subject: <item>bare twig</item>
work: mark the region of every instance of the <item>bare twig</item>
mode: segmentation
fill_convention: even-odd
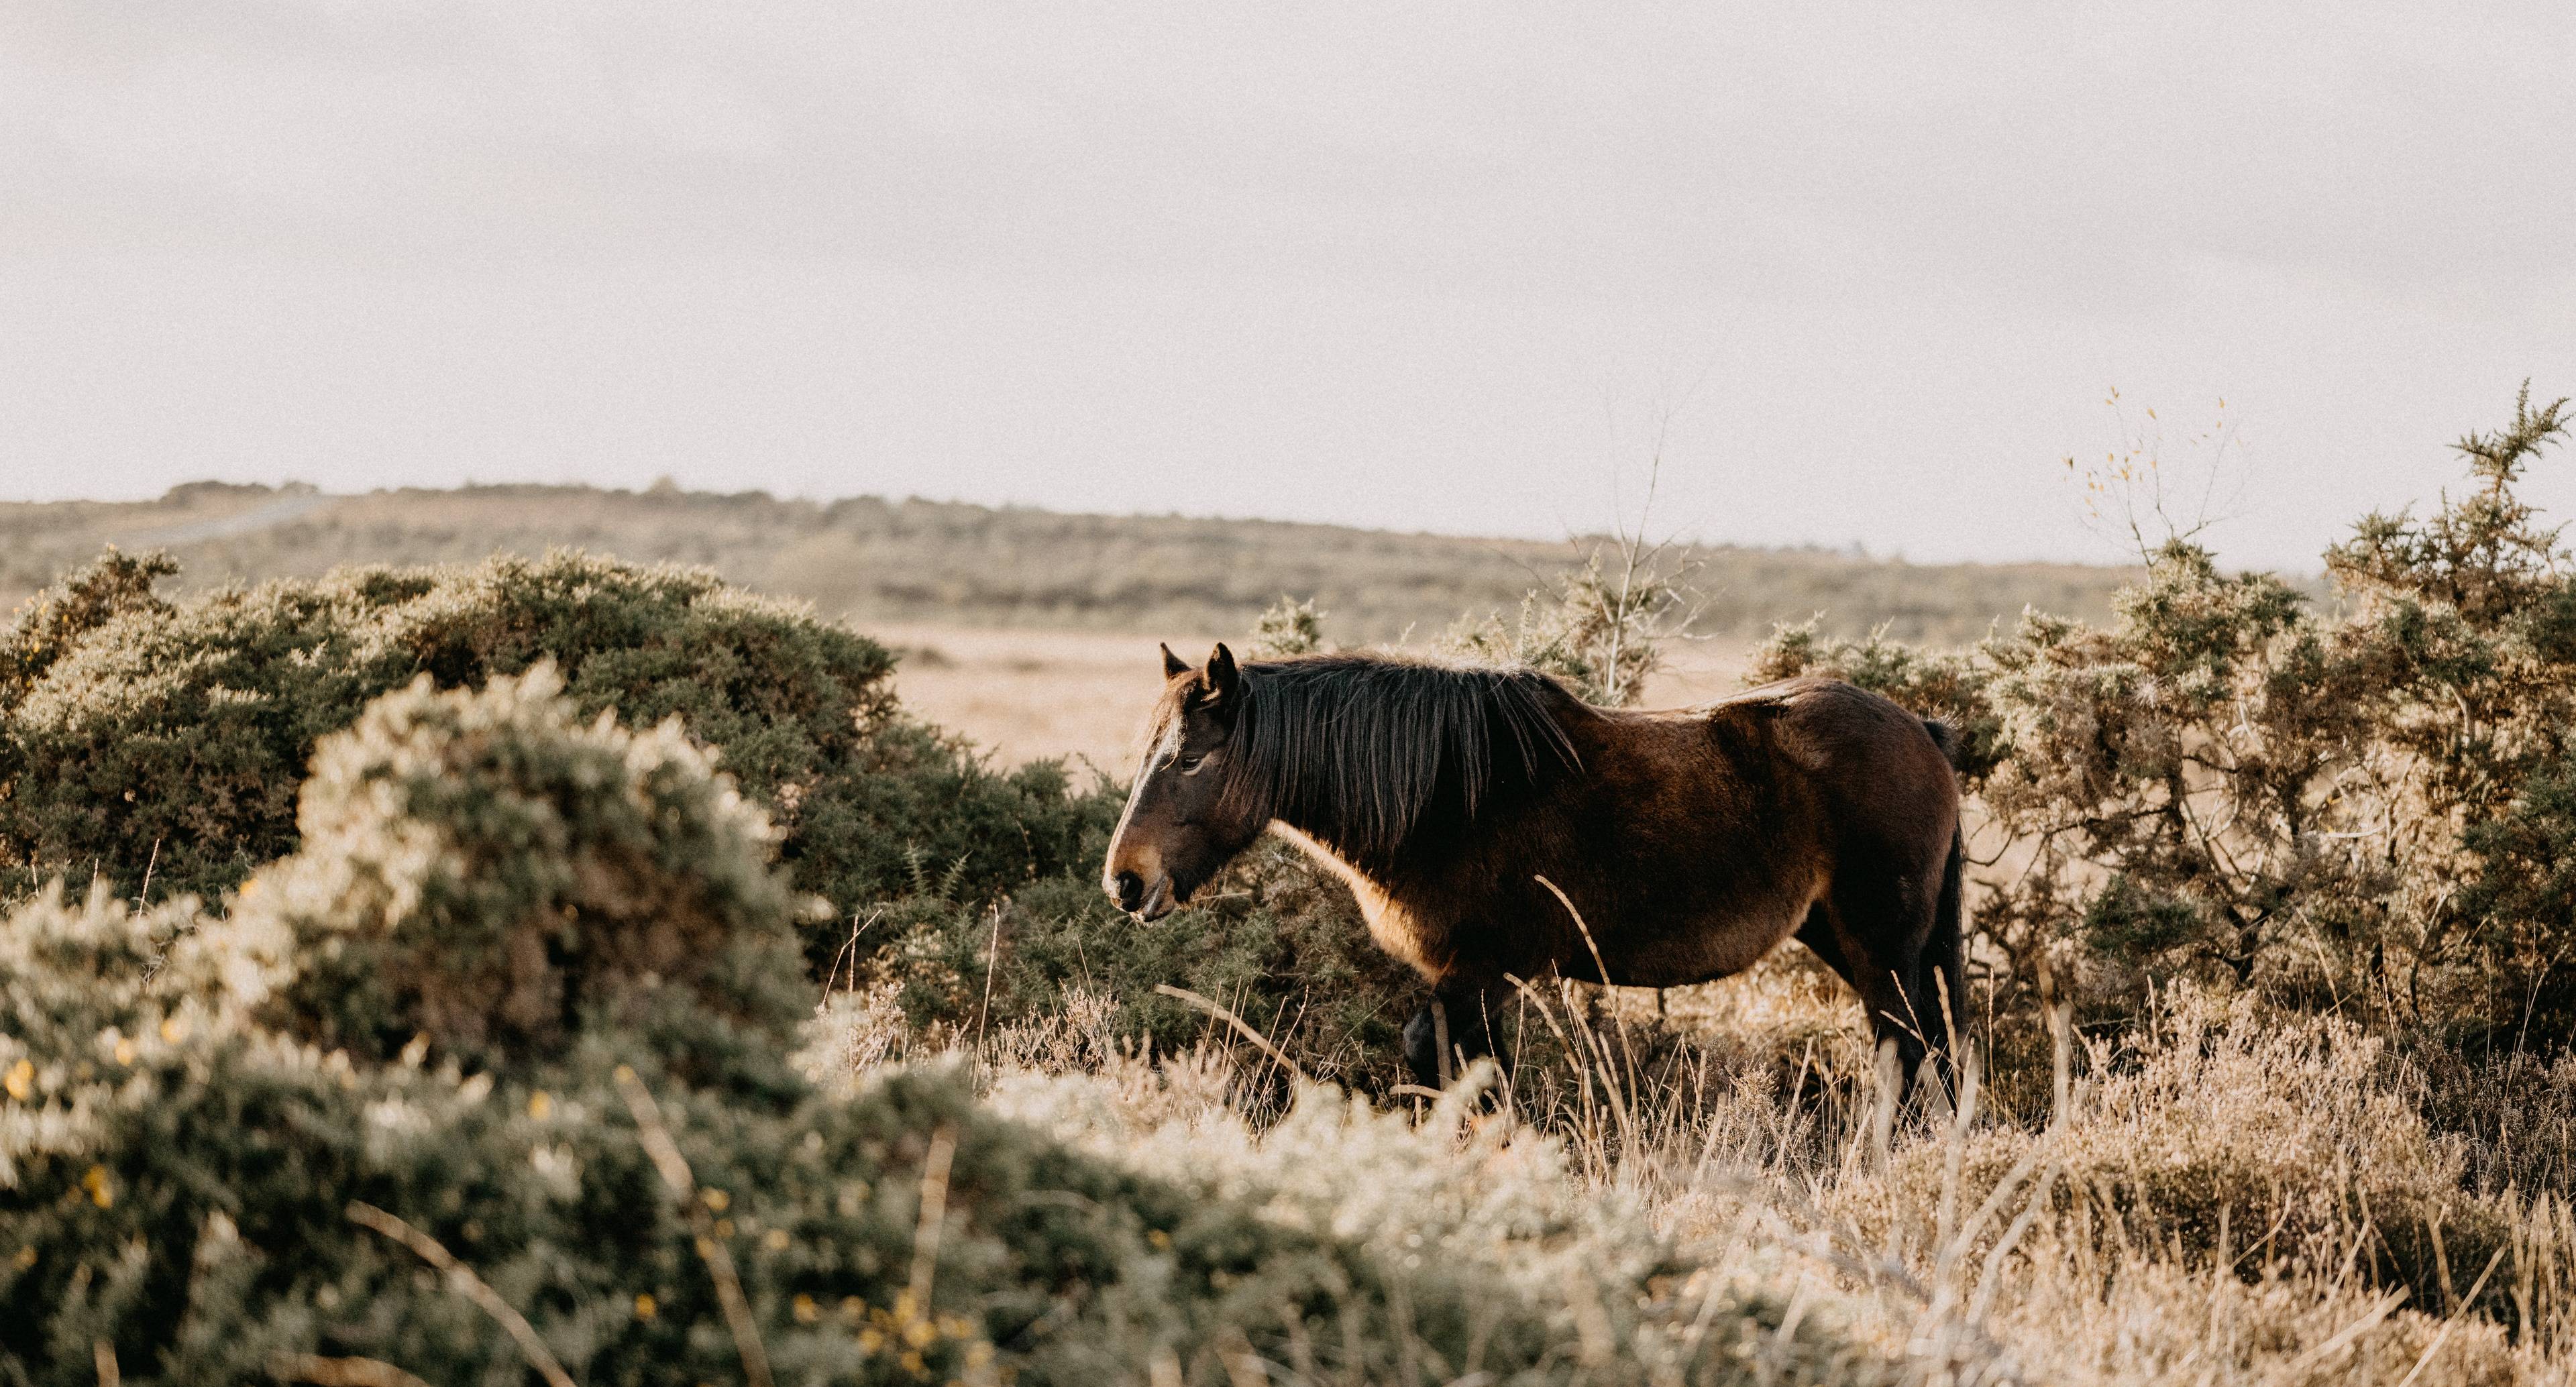
[[[662,1118],[653,1095],[630,1066],[619,1065],[614,1075],[620,1094],[638,1124],[639,1139],[666,1184],[682,1204],[695,1234],[695,1248],[710,1270],[726,1320],[751,1387],[774,1387],[764,1345],[726,1243],[718,1234],[712,1213],[698,1192],[693,1175]]]
[[[1213,1017],[1226,1022],[1246,1039],[1302,1083],[1311,1082],[1305,1072],[1267,1039],[1231,1010],[1187,989],[1165,983],[1156,985],[1155,991],[1193,1006]]]
[[[348,1219],[405,1246],[444,1275],[451,1289],[468,1299],[502,1326],[550,1387],[574,1387],[573,1380],[524,1316],[435,1239],[391,1213],[361,1201],[352,1201],[345,1210]]]
[[[1603,988],[1608,989],[1614,986],[1602,954],[1584,918],[1564,891],[1543,874],[1537,874],[1533,878],[1558,899],[1573,920],[1595,962]],[[1614,1006],[1613,1015],[1618,1027],[1632,1082],[1635,1074],[1635,1054],[1624,1018],[1618,1015]]]
[[[2470,1290],[2466,1298],[2458,1303],[2398,1387],[2411,1387],[2445,1342],[2463,1315],[2469,1313],[2479,1294],[2508,1249],[2498,1248]]]
[[[976,1048],[979,1056],[983,1050],[999,953],[999,936],[1002,920],[1000,905],[996,903],[990,909],[992,928],[988,951],[987,972],[982,1003],[978,1013]]]
[[[136,901],[137,910],[143,909],[148,905],[149,892],[154,872],[157,867],[157,857],[163,842],[162,838],[156,836]]]
[[[328,1357],[305,1354],[279,1354],[270,1359],[269,1372],[282,1381],[317,1384],[321,1387],[430,1387],[424,1380],[392,1364],[365,1357]]]
[[[2408,1297],[2408,1289],[2400,1287],[2378,1298],[2364,1314],[2323,1343],[2307,1351],[2291,1362],[2283,1374],[2285,1378],[2295,1379],[2308,1370],[2324,1363],[2350,1346],[2354,1340],[2381,1322]]]
[[[934,1133],[925,1157],[913,1259],[908,1285],[914,1308],[927,1317],[945,1219],[949,1180],[955,1149],[954,1129],[944,1125]]]

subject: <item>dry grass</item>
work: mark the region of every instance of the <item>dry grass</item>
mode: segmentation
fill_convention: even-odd
[[[1362,1236],[1435,1237],[1450,1254],[1525,1260],[1524,1274],[1544,1280],[1561,1259],[1673,1254],[1697,1288],[1764,1286],[1800,1319],[1858,1337],[1924,1383],[2372,1383],[2406,1387],[2576,1381],[2576,1229],[2561,1191],[2501,1188],[2474,1175],[2479,1137],[2433,1129],[2427,1075],[2340,1021],[2274,1016],[2187,990],[2167,994],[2154,1025],[2122,1042],[2070,1046],[2063,1107],[2028,1123],[1997,1118],[1972,1087],[1951,1118],[1913,1118],[1879,1147],[1868,1051],[1853,1006],[1790,953],[1739,979],[1667,997],[1674,1024],[1658,1030],[1652,993],[1527,1002],[1596,1060],[1586,1072],[1479,1073],[1492,1095],[1375,1112],[1329,1088],[1303,1088],[1283,1115],[1272,1061],[1213,1022],[1199,1050],[1155,1064],[1109,1042],[1112,1002],[1085,998],[1058,1021],[961,1041],[945,1058],[975,1063],[996,1103],[1100,1154],[1158,1175],[1269,1198],[1285,1217]],[[899,1018],[848,997],[831,1006],[827,1065],[900,1059]],[[2482,1101],[2564,1109],[2564,1084],[2534,1067],[2518,1099],[2498,1088]]]

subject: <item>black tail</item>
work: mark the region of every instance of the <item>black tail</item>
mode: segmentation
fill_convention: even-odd
[[[1945,1056],[1945,1076],[1956,1088],[1955,1057],[1951,1052],[1953,1038],[1965,1039],[1971,1014],[1964,986],[1964,935],[1962,897],[1964,851],[1963,832],[1954,830],[1938,895],[1934,922],[1921,957],[1922,994],[1932,1005],[1931,1027],[1941,1033],[1926,1037],[1930,1047]]]
[[[1963,1034],[1969,1012],[1964,989],[1964,930],[1962,911],[1963,829],[1954,829],[1939,893],[1934,924],[1923,955],[1925,990],[1937,999],[1946,993],[1949,1027]],[[1924,729],[1945,759],[1957,770],[1964,749],[1958,731],[1940,719],[1924,718]],[[1949,1036],[1930,1038],[1946,1050]]]

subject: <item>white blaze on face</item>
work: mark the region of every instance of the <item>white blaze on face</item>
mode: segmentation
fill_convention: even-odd
[[[1178,756],[1181,742],[1181,719],[1174,718],[1161,737],[1146,751],[1113,836],[1104,869],[1104,886],[1115,896],[1115,879],[1121,871],[1133,871],[1145,882],[1149,891],[1158,894],[1164,877],[1159,852],[1150,845],[1129,843],[1129,827],[1147,786]]]

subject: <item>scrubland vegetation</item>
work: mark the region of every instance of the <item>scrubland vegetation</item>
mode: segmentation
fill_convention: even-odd
[[[1082,515],[864,497],[825,504],[742,495],[531,486],[389,491],[341,498],[298,489],[199,483],[146,503],[0,504],[0,604],[13,604],[113,542],[132,552],[165,547],[183,563],[178,589],[318,575],[344,564],[475,563],[499,553],[532,558],[566,547],[712,568],[731,583],[813,603],[820,615],[857,621],[1174,633],[1238,632],[1284,592],[1316,600],[1346,640],[1429,639],[1462,614],[1513,613],[1528,589],[1581,562],[1582,544],[1428,536],[1267,521]],[[1696,631],[1737,640],[1761,638],[1774,622],[1823,614],[1827,630],[1951,643],[1976,639],[2026,606],[2098,619],[2124,571],[2075,565],[1923,565],[1826,549],[1774,550],[1711,546],[1676,555],[1695,568]]]
[[[2514,487],[2563,435],[2557,406],[2463,441],[2468,482],[2429,514],[2368,517],[2330,555],[2327,600],[2171,540],[2097,622],[2035,612],[1970,648],[1930,648],[1794,625],[1764,647],[1759,673],[1833,672],[1960,727],[1974,819],[1972,1065],[1959,1093],[1889,1113],[1855,1002],[1794,948],[1733,981],[1670,993],[1537,986],[1499,1020],[1513,1063],[1435,1097],[1400,1087],[1395,1031],[1420,991],[1369,946],[1344,892],[1280,846],[1254,851],[1190,909],[1147,927],[1111,913],[1093,883],[1116,793],[1047,765],[999,770],[895,705],[886,652],[860,634],[691,571],[564,556],[453,569],[369,569],[170,597],[166,561],[111,554],[63,577],[7,633],[0,671],[0,1381],[1519,1383],[2519,1383],[2576,1377],[2575,987],[2576,565]],[[1575,569],[1530,599],[1440,624],[1450,649],[1536,663],[1601,699],[1628,698],[1681,614],[1670,572]],[[1342,636],[1330,601],[1271,610],[1253,639],[1284,653]]]

